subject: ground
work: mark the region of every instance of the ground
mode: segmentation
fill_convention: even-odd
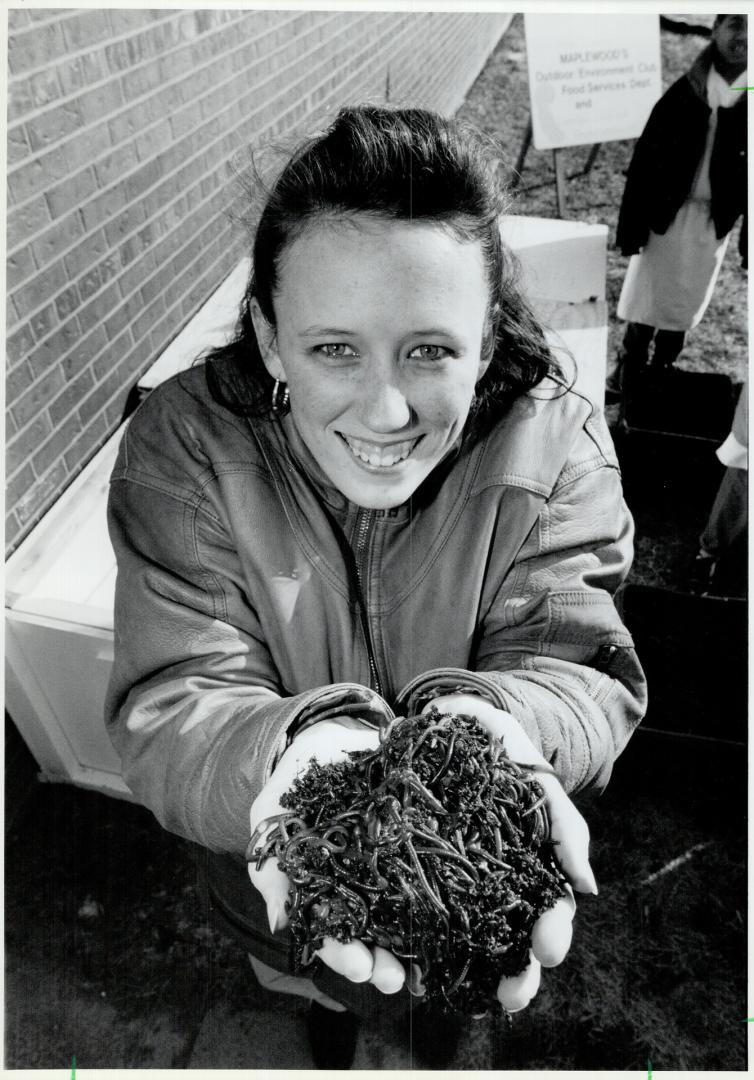
[[[562,967],[546,973],[536,1002],[507,1026],[498,1020],[471,1025],[453,1065],[460,1069],[592,1070],[744,1070],[746,1066],[746,871],[744,705],[720,699],[725,669],[744,670],[740,609],[674,593],[664,608],[657,592],[626,594],[632,629],[642,632],[657,709],[620,759],[606,794],[582,807],[591,827],[593,860],[601,895],[581,900],[573,948]],[[67,786],[35,783],[33,763],[11,726],[7,736],[5,900],[6,954],[5,1067],[68,1070],[75,1055],[78,1069],[308,1067],[300,1005],[258,988],[239,949],[209,925],[192,863],[182,842],[162,831],[147,810]],[[461,112],[501,141],[511,163],[517,157],[528,114],[522,19],[518,16],[472,90]],[[710,311],[690,339],[682,363],[692,371],[722,371],[740,380],[746,357],[746,285],[732,243]],[[706,510],[702,499],[671,528],[661,491],[644,503],[633,582],[648,587],[677,584]],[[574,218],[609,224],[611,241],[631,142],[603,145],[592,172],[569,182],[569,209]],[[556,210],[552,154],[530,150],[515,207],[519,212],[554,217]],[[396,1031],[386,1030],[363,1037],[355,1064],[363,1068],[410,1067],[411,1060]],[[665,82],[681,74],[703,41],[662,34]],[[612,247],[608,255],[608,302],[613,314],[626,262]],[[658,726],[691,735],[703,726],[722,741],[659,734]],[[589,148],[567,150],[570,171],[579,172]],[[611,323],[611,349],[619,338]]]

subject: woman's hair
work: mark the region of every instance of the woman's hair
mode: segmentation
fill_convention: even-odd
[[[562,372],[550,353],[544,334],[517,287],[518,263],[501,239],[498,221],[507,208],[499,158],[480,132],[421,108],[344,107],[324,134],[306,141],[293,155],[276,178],[258,222],[253,245],[252,267],[234,339],[209,353],[208,377],[214,397],[235,411],[255,416],[270,416],[273,381],[263,363],[251,320],[250,301],[255,298],[266,320],[275,328],[274,298],[282,254],[311,221],[324,217],[367,214],[379,219],[431,223],[445,229],[461,241],[481,241],[489,287],[489,299],[482,357],[491,361],[477,387],[471,415],[474,430],[488,429],[515,398],[531,389],[548,375],[562,383]],[[213,371],[211,360],[232,360],[234,392],[230,401]]]

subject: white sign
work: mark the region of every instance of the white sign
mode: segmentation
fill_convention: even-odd
[[[652,107],[661,94],[660,35],[658,15],[568,14],[525,14],[525,26],[533,138],[535,149],[547,149],[633,138],[641,133]]]

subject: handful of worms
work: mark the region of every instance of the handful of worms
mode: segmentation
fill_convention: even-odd
[[[531,770],[510,760],[500,740],[490,737],[472,716],[441,714],[432,708],[428,713],[394,720],[382,729],[376,750],[351,752],[346,760],[327,766],[313,761],[281,801],[286,812],[259,824],[249,846],[250,859],[258,865],[273,856],[291,881],[288,909],[296,970],[309,968],[326,935],[346,943],[354,938],[389,949],[408,965],[419,965],[426,1002],[446,1010],[479,1017],[495,1006],[499,978],[520,974],[528,964],[532,928],[537,917],[565,893],[565,880],[554,859],[542,790]]]

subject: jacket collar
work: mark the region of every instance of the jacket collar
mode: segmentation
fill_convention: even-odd
[[[713,53],[712,45],[710,44],[704,48],[694,61],[687,74],[687,78],[694,92],[697,96],[704,104],[708,104],[707,95],[707,80],[710,69],[712,65]]]

